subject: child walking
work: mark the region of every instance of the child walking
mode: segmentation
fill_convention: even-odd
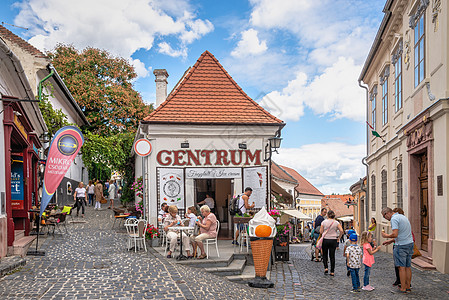
[[[373,249],[371,243],[373,239],[372,232],[364,231],[361,236],[361,242],[363,249],[363,262],[365,270],[364,277],[364,285],[362,289],[366,291],[370,291],[374,290],[374,286],[373,288],[369,283],[370,270],[375,261],[374,258],[373,254],[379,251],[381,247],[382,246],[377,246]]]
[[[347,234],[347,239],[344,245],[343,254],[344,257],[346,257],[346,251],[347,247],[351,244],[350,237],[351,234],[356,234],[356,231],[352,229],[351,229],[347,231],[346,236]],[[348,265],[347,267],[347,275],[349,278],[350,274],[350,269]]]
[[[352,283],[352,293],[360,292],[360,286],[359,271],[361,267],[363,251],[359,245],[357,245],[357,238],[358,240],[357,234],[354,233],[349,236],[350,244],[345,250],[347,265],[349,269],[351,275]]]

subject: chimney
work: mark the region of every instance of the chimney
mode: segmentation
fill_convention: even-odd
[[[167,99],[167,79],[169,76],[166,70],[164,69],[156,69],[152,72],[155,76],[156,88],[156,108]]]

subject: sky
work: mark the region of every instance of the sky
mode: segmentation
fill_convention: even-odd
[[[135,66],[138,77],[133,85],[147,103],[155,103],[155,86],[153,70],[161,68],[168,70],[168,91],[172,89],[188,67],[193,65],[204,50],[209,50],[249,96],[287,124],[282,131],[282,147],[272,158],[278,163],[294,168],[324,194],[349,193],[349,187],[365,175],[366,170],[361,162],[366,153],[365,95],[357,81],[383,15],[382,10],[386,0],[207,0],[198,1],[180,0],[82,0],[72,1],[50,0],[1,0],[0,19],[9,30],[20,36],[42,51],[51,51],[58,43],[73,44],[78,50],[90,46],[107,50],[114,55],[125,57]]]

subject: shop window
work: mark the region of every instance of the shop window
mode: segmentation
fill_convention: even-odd
[[[384,169],[381,173],[381,195],[382,205],[382,209],[386,207],[387,207],[387,171],[385,170]]]
[[[424,78],[425,70],[425,18],[424,14],[421,14],[416,21],[414,28],[414,85],[416,88]]]
[[[403,181],[402,176],[402,163],[399,163],[397,166],[397,203],[397,207],[402,208],[403,208],[403,198],[402,181]]]
[[[376,211],[376,191],[375,184],[376,180],[375,175],[372,175],[371,178],[371,207],[372,211]]]

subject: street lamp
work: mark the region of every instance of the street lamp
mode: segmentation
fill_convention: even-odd
[[[280,148],[282,138],[280,136],[280,131],[279,129],[276,133],[276,136],[268,138],[268,142],[265,147],[265,157],[264,161],[270,161],[272,156],[273,151],[274,152],[278,153],[277,149]]]

